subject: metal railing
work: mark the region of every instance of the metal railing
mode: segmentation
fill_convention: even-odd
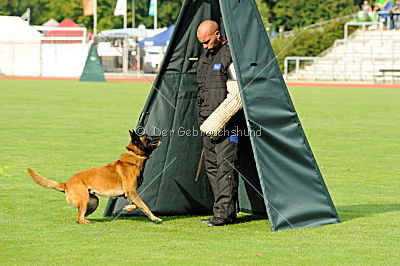
[[[400,11],[393,12],[385,11],[379,11],[377,12],[378,18],[378,22],[380,18],[381,19],[382,19],[382,15],[387,15],[387,21],[386,21],[388,29],[391,27],[391,22],[392,16],[400,16]]]
[[[288,56],[290,57],[286,57],[284,61],[284,78],[286,79],[288,78],[289,66],[289,62],[291,61],[295,61],[295,69],[296,73],[298,73],[300,69],[300,65],[301,61],[313,61],[314,64],[316,60],[323,58],[324,57],[311,57],[293,56]]]
[[[348,39],[348,30],[349,26],[353,26],[362,27],[362,35],[364,38],[366,30],[366,26],[373,26],[371,25],[383,26],[383,23],[381,22],[346,22],[344,26],[344,39]],[[382,27],[377,27],[380,29],[381,29],[382,32]]]

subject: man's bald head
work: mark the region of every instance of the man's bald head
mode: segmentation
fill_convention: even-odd
[[[215,21],[211,20],[204,20],[199,26],[197,32],[197,37],[200,43],[202,43],[203,47],[211,51],[218,46],[219,46],[224,39],[220,34],[219,27],[217,23]]]
[[[205,20],[200,24],[198,28],[197,33],[198,39],[200,35],[201,36],[208,35],[210,34],[214,34],[217,31],[219,31],[219,27],[217,23],[215,21],[209,20]]]

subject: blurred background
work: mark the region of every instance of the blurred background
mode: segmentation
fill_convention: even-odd
[[[59,77],[77,78],[82,74],[90,47],[94,43],[105,77],[138,77],[145,73],[151,77],[157,72],[170,40],[183,0],[117,0],[1,0],[0,5],[0,75],[8,76]],[[281,69],[287,81],[350,81],[380,83],[398,83],[400,78],[400,1],[392,0],[365,1],[339,0],[322,2],[314,0],[256,0],[266,31],[269,35]]]

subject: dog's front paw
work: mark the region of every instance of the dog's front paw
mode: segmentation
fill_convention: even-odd
[[[136,209],[138,207],[136,205],[132,204],[131,205],[127,205],[122,208],[126,211],[132,211]]]
[[[152,218],[152,221],[158,223],[162,222],[162,219],[158,218],[159,217],[156,217]]]
[[[91,224],[96,222],[94,221],[90,221],[85,219],[83,220],[77,220],[77,223],[82,224]]]

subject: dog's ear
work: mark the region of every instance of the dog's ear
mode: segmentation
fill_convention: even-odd
[[[134,130],[129,130],[129,131],[131,138],[132,143],[138,146],[141,142],[140,138],[136,133]]]

